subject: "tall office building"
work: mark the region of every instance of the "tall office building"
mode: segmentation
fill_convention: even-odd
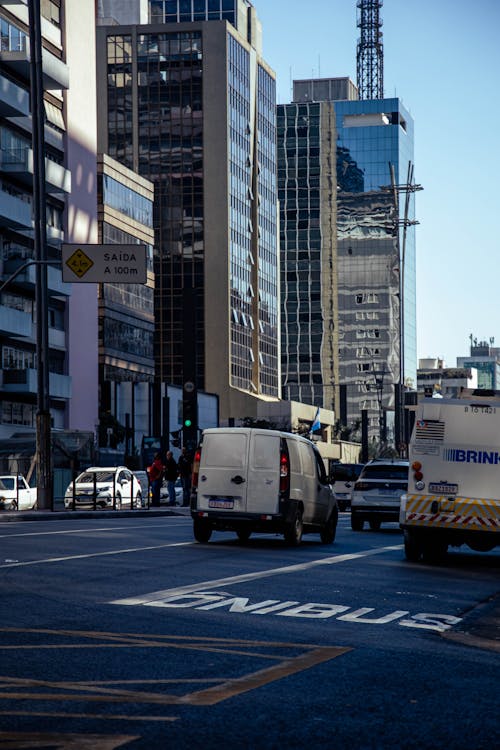
[[[334,105],[329,102],[303,102],[278,106],[278,184],[280,207],[280,239],[282,283],[282,342],[281,353],[283,398],[332,409],[335,405],[334,385],[338,380],[337,255],[336,221],[337,217],[336,134]]]
[[[261,28],[252,5],[245,0],[187,4],[179,2],[150,2],[150,24],[98,26],[98,86],[100,150],[155,183],[155,365],[157,381],[180,385],[192,380],[198,389],[219,394],[221,420],[256,415],[256,399],[274,399],[280,396],[279,341],[279,262],[277,244],[276,136],[275,77],[261,56]]]
[[[72,4],[63,11],[63,3],[58,0],[41,3],[42,72],[44,119],[44,147],[47,232],[47,266],[48,346],[47,358],[50,419],[54,428],[95,426],[97,405],[97,336],[87,348],[79,370],[84,379],[89,364],[95,363],[94,381],[86,380],[85,420],[77,425],[70,425],[70,403],[76,408],[80,397],[75,397],[68,329],[70,285],[61,282],[60,248],[62,241],[92,241],[96,217],[95,186],[95,151],[92,147],[92,115],[95,96],[93,77],[88,75],[88,59],[94,36],[94,4],[89,0],[79,2],[77,15]],[[0,437],[8,437],[14,432],[24,431],[34,433],[36,425],[39,363],[36,344],[36,267],[34,263],[33,183],[35,162],[32,141],[30,61],[29,19],[27,3],[2,3],[0,7],[0,280],[3,286],[0,301],[1,388],[0,393]],[[78,317],[81,328],[80,343],[85,346],[85,325],[87,307]],[[86,64],[85,77],[77,81],[84,60]],[[79,101],[85,101],[85,112],[78,112]],[[78,39],[72,38],[77,24]]]
[[[99,221],[99,242],[105,245],[146,245],[147,283],[141,284],[100,283],[98,292],[99,306],[99,377],[100,443],[107,446],[106,424],[113,418],[126,428],[125,455],[130,456],[139,451],[143,435],[149,435],[151,431],[149,415],[151,404],[152,384],[154,380],[154,360],[153,337],[154,333],[153,212],[154,189],[151,183],[104,154],[99,154],[97,161]]]
[[[337,287],[334,293],[338,322],[337,370],[332,366],[336,410],[342,422],[348,426],[359,420],[362,409],[368,411],[369,437],[378,439],[385,437],[385,424],[388,416],[390,427],[397,411],[397,385],[403,379],[406,385],[416,385],[416,330],[414,204],[414,195],[408,183],[409,166],[413,164],[413,121],[399,99],[357,100],[356,86],[344,78],[294,81],[294,106],[311,106],[315,102],[333,101],[336,132],[336,270]],[[304,215],[303,232],[312,221]],[[307,185],[307,172],[303,172],[302,187]],[[408,190],[408,201],[403,199]]]

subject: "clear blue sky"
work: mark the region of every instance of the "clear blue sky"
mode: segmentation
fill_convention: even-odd
[[[500,0],[385,0],[382,7],[384,59],[384,93],[386,97],[398,96],[415,121],[415,181],[425,189],[416,195],[417,281],[417,357],[442,356],[448,366],[455,366],[457,356],[469,355],[470,333],[481,340],[495,339],[495,346],[500,347],[500,204],[497,183],[500,171]],[[252,0],[262,24],[264,58],[277,72],[278,103],[290,102],[292,79],[348,76],[356,83],[357,6],[355,0]]]

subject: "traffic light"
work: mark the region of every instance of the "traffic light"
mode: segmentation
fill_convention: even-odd
[[[184,387],[183,400],[183,437],[184,445],[190,450],[194,450],[197,442],[198,426],[197,389],[188,384],[188,388]]]

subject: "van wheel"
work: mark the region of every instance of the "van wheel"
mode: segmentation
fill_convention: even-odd
[[[193,523],[193,531],[195,539],[200,543],[207,543],[212,535],[212,528],[209,522],[199,519],[195,519]]]
[[[241,543],[246,543],[249,539],[251,535],[251,531],[247,529],[240,529],[236,531],[237,535],[238,538]]]
[[[285,524],[284,535],[285,540],[289,545],[294,546],[300,545],[302,539],[303,529],[302,510],[297,509],[292,520]]]
[[[360,531],[363,529],[364,523],[363,519],[353,512],[351,512],[351,529],[354,531]]]
[[[338,512],[335,508],[331,514],[327,522],[320,532],[320,536],[322,544],[332,544],[335,540],[337,524],[338,520]]]

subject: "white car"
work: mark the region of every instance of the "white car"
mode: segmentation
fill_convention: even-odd
[[[368,521],[371,530],[378,530],[382,522],[398,522],[400,509],[401,497],[407,491],[408,483],[409,461],[400,459],[385,458],[372,460],[364,466],[354,487],[351,503],[351,527],[353,531],[362,531],[365,521]]]
[[[2,475],[0,478],[0,509],[11,510],[20,510],[35,509],[37,501],[37,489],[29,486],[23,475]]]
[[[121,466],[117,467],[90,467],[79,475],[67,488],[64,499],[64,504],[67,509],[83,508],[88,509],[103,509],[107,508],[120,509],[124,507],[142,507],[142,491],[140,482],[128,468]]]

